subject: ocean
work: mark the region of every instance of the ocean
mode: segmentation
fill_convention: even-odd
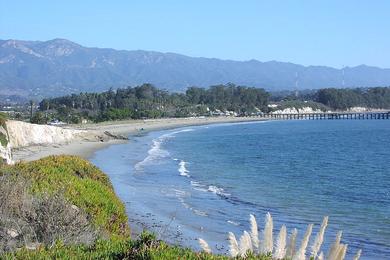
[[[196,238],[203,238],[210,244],[215,252],[227,253],[227,234],[230,230],[238,236],[245,230],[249,230],[249,214],[255,215],[262,230],[266,213],[270,212],[274,220],[275,237],[282,224],[286,224],[288,233],[294,228],[298,229],[299,243],[309,222],[314,224],[312,242],[324,216],[330,216],[322,250],[327,251],[338,230],[343,230],[342,242],[348,244],[348,256],[352,256],[359,249],[363,250],[362,259],[390,259],[390,120],[312,120],[307,121],[270,121],[250,123],[223,124],[182,128],[146,133],[131,137],[129,143],[111,146],[96,153],[90,160],[108,174],[118,195],[125,203],[131,226],[136,233],[145,228],[154,232],[158,237],[173,243],[198,249]]]

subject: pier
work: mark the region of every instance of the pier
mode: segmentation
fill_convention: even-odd
[[[335,112],[313,113],[307,113],[285,114],[275,114],[269,113],[260,115],[260,117],[269,119],[284,120],[386,120],[390,119],[390,110],[385,112]]]

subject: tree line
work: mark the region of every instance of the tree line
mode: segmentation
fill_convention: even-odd
[[[36,123],[44,123],[51,119],[55,118],[68,123],[78,123],[85,119],[96,122],[114,120],[174,117],[203,116],[213,115],[219,110],[221,115],[224,111],[231,111],[240,116],[244,116],[270,112],[274,109],[281,109],[287,106],[310,106],[324,110],[346,110],[352,107],[361,107],[390,109],[390,87],[379,87],[364,89],[360,88],[350,89],[341,89],[329,88],[304,92],[297,96],[287,91],[285,95],[279,93],[273,97],[263,89],[243,86],[237,86],[233,84],[217,85],[207,88],[191,87],[187,89],[185,93],[172,93],[157,88],[150,84],[144,84],[139,86],[122,88],[115,90],[111,89],[101,93],[81,93],[60,97],[43,99],[39,104],[39,112],[34,114],[32,121]],[[268,108],[270,100],[275,101],[279,104],[278,108]]]
[[[374,87],[372,88],[349,88],[343,89],[331,88],[327,88],[316,90],[307,90],[299,91],[299,95],[296,95],[295,91],[283,91],[273,92],[271,96],[270,101],[274,103],[280,103],[283,108],[291,106],[297,107],[308,106],[325,110],[347,110],[353,107],[362,107],[374,109],[390,109],[390,87]]]
[[[361,89],[363,88],[347,89],[339,89],[331,88],[321,89],[314,94],[314,99],[318,102],[323,104],[335,110],[344,110],[348,109],[352,107],[364,107],[378,109],[390,109],[390,87],[373,87],[375,88]]]
[[[51,118],[56,118],[66,122],[77,123],[83,118],[97,122],[102,121],[128,119],[175,117],[200,116],[205,116],[216,110],[225,111],[231,111],[235,112],[239,115],[249,115],[252,113],[260,111],[266,111],[269,97],[269,93],[262,89],[231,84],[212,86],[206,89],[205,88],[191,87],[184,93],[170,93],[167,91],[159,89],[150,84],[145,84],[135,87],[130,87],[98,93],[83,93],[53,98],[43,99],[39,105],[39,110],[44,113],[35,113],[33,122],[41,123]]]

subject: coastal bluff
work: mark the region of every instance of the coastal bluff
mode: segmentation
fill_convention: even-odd
[[[69,142],[84,135],[87,132],[83,130],[67,129],[61,127],[46,125],[42,125],[34,124],[18,121],[13,121],[11,120],[6,122],[7,129],[9,138],[9,142],[12,149],[35,145],[54,144],[60,144]]]
[[[33,124],[19,121],[7,120],[0,128],[3,138],[0,148],[0,157],[3,163],[10,164],[14,163],[12,153],[14,150],[26,147],[50,145],[57,145],[66,144],[77,140],[92,141],[103,141],[114,138],[112,136],[96,131],[92,131],[68,128],[56,126]]]

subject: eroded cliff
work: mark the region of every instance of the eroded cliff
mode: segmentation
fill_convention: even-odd
[[[0,156],[3,162],[9,164],[13,164],[12,155],[12,149],[15,149],[28,146],[52,144],[62,144],[70,142],[75,139],[86,136],[87,131],[72,129],[67,129],[60,127],[45,125],[39,125],[27,123],[19,121],[7,120],[0,127]]]

